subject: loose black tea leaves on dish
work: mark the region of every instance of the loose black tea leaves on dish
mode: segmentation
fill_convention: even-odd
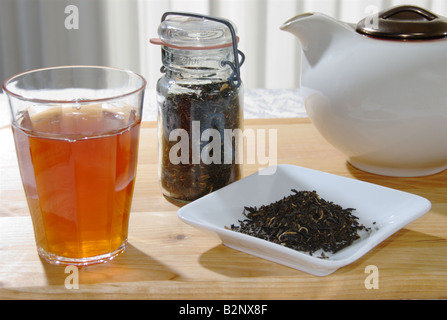
[[[250,235],[300,251],[307,252],[311,255],[318,250],[323,250],[320,258],[327,258],[324,252],[334,253],[348,246],[361,237],[357,234],[361,229],[369,232],[370,228],[360,225],[356,216],[352,214],[353,208],[343,208],[339,205],[322,199],[315,191],[299,191],[292,189],[293,194],[268,205],[263,205],[258,208],[254,207],[244,207],[244,215],[248,218],[240,222],[239,226],[231,225],[231,230]]]

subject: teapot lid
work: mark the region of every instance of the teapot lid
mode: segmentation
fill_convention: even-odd
[[[365,35],[384,39],[407,40],[419,40],[443,38],[447,38],[447,18],[434,14],[422,8],[414,6],[404,5],[380,12],[377,14],[366,17],[357,24],[356,31]]]

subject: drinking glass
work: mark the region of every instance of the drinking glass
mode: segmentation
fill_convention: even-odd
[[[54,264],[88,265],[108,261],[125,251],[127,245],[128,225],[136,173],[143,98],[146,82],[143,77],[130,71],[107,67],[91,66],[62,66],[29,71],[12,77],[3,83],[3,90],[8,97],[12,117],[11,122],[21,177],[33,225],[38,254],[44,259]]]

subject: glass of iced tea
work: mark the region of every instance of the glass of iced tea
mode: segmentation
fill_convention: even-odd
[[[140,126],[142,114],[143,98],[146,82],[143,77],[133,72],[114,68],[91,66],[65,66],[29,71],[10,78],[3,85],[3,90],[8,96],[12,117],[12,127],[21,177],[33,224],[38,253],[44,259],[55,264],[87,265],[109,261],[124,251],[127,245],[128,224],[136,175]]]

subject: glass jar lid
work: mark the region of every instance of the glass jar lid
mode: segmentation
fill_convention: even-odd
[[[237,87],[241,86],[240,68],[245,60],[245,56],[238,48],[238,38],[236,34],[236,27],[231,21],[226,19],[192,13],[178,12],[167,12],[163,14],[158,30],[159,38],[154,38],[150,39],[150,43],[182,50],[209,50],[230,47],[233,52],[233,61],[225,60],[220,61],[220,66],[228,66],[233,70],[228,80],[232,86]]]
[[[163,45],[170,47],[189,50],[208,50],[233,46],[233,38],[237,32],[237,28],[230,20],[219,18],[219,21],[215,20],[211,20],[207,17],[203,16],[187,15],[180,15],[177,13],[172,13],[172,15],[165,14],[159,26],[158,31],[159,39],[151,39],[151,43]],[[234,36],[231,30],[228,25],[232,26],[234,32]],[[238,41],[237,36],[235,41]]]

